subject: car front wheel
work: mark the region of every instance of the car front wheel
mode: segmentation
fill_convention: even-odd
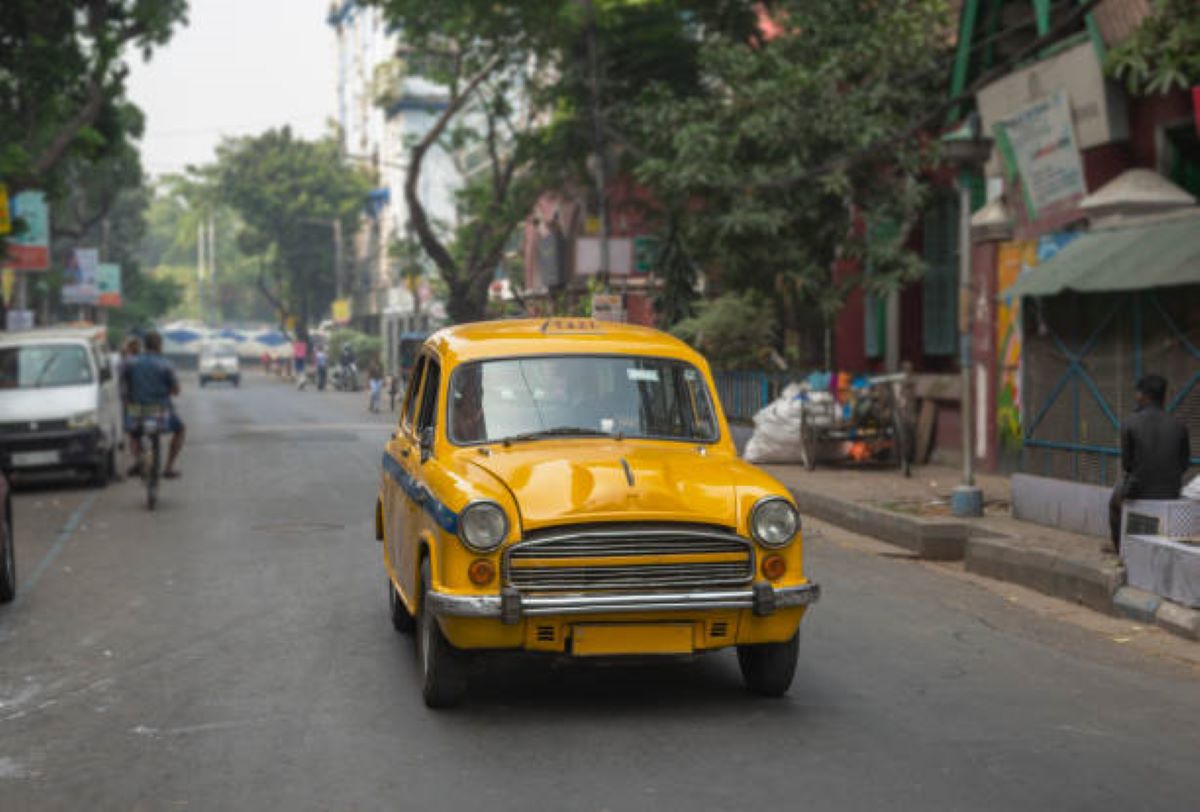
[[[17,583],[16,578],[16,567],[11,508],[11,504],[5,504],[3,508],[5,521],[3,531],[0,535],[0,603],[9,603],[15,599]]]
[[[799,631],[790,640],[784,643],[741,645],[737,648],[738,661],[747,690],[760,696],[779,697],[786,693],[792,683],[798,661]]]
[[[421,600],[418,621],[417,647],[422,676],[422,694],[426,706],[432,708],[447,708],[459,704],[466,691],[466,665],[463,654],[456,649],[446,640],[434,615],[428,610],[427,597],[431,583],[429,562],[427,558],[421,565]]]

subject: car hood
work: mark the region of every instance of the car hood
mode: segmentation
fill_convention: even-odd
[[[97,408],[96,388],[95,384],[5,390],[0,392],[0,413],[2,422],[21,422],[65,419],[74,415]]]
[[[540,441],[507,449],[495,449],[488,457],[475,456],[471,463],[487,471],[506,485],[516,499],[525,529],[572,523],[600,521],[666,521],[699,522],[736,527],[736,492],[729,460],[685,443],[665,449],[666,442],[648,447],[631,442],[563,441]]]

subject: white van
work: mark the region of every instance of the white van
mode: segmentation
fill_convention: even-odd
[[[13,473],[55,469],[71,469],[85,472],[101,487],[116,475],[117,451],[122,440],[122,416],[117,376],[103,339],[103,328],[45,328],[0,334],[0,469]]]
[[[236,344],[231,341],[210,341],[202,345],[199,356],[198,367],[199,383],[201,387],[212,381],[230,381],[236,388],[240,382],[240,372],[239,361]]]

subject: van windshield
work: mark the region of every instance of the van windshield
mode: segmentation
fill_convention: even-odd
[[[78,345],[40,345],[14,346],[0,348],[0,389],[28,389],[79,385],[93,382],[93,374],[86,349]]]

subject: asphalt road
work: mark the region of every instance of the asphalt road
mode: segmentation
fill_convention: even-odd
[[[468,704],[451,712],[428,712],[421,703],[411,641],[391,631],[372,513],[380,451],[391,421],[365,412],[365,396],[303,392],[250,372],[240,390],[189,387],[182,404],[193,434],[182,462],[184,479],[165,484],[159,512],[147,513],[136,481],[97,491],[74,485],[22,487],[15,501],[22,592],[16,604],[0,608],[0,810],[215,810],[532,809],[563,810],[912,809],[1195,810],[1200,807],[1200,670],[1186,662],[1022,603],[947,570],[914,562],[837,530],[819,526],[808,543],[808,568],[826,592],[805,623],[801,666],[789,697],[774,701],[746,696],[731,651],[681,663],[598,666],[504,658],[479,664]]]

